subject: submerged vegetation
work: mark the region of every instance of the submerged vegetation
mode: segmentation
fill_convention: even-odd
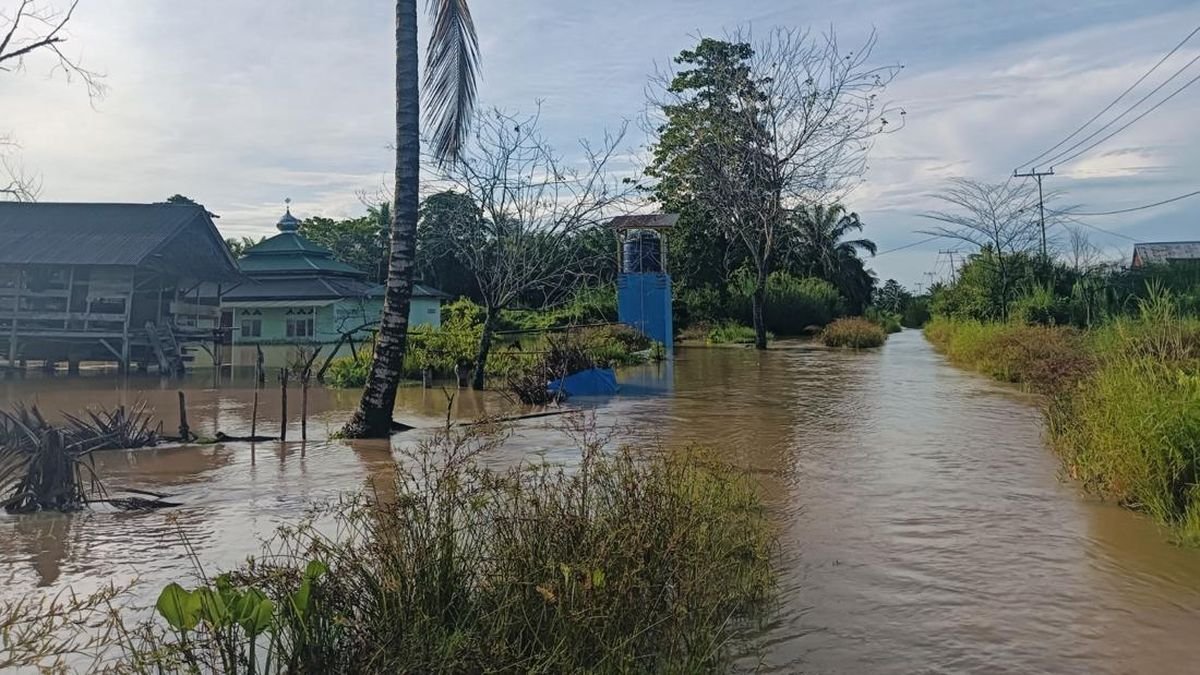
[[[926,336],[954,362],[1004,381],[1019,383],[1046,395],[1045,411],[1050,438],[1068,473],[1081,481],[1086,488],[1148,515],[1171,527],[1180,541],[1200,546],[1200,320],[1182,315],[1179,297],[1153,283],[1143,296],[1132,301],[1136,309],[1130,316],[1116,316],[1086,331],[1063,325],[1030,325],[1023,323],[1040,314],[1022,311],[1006,322],[987,322],[958,318],[935,318],[926,328]],[[1023,308],[1047,304],[1039,301],[1026,303]]]
[[[124,625],[126,614],[100,611],[93,625],[51,621],[39,623],[7,666],[51,665],[67,651],[59,632],[71,630],[109,636],[108,659],[127,672],[472,672],[481,670],[535,672],[689,672],[722,670],[751,645],[751,632],[773,603],[775,534],[748,477],[701,451],[608,450],[583,418],[571,418],[570,426],[583,454],[573,470],[539,463],[500,471],[486,468],[477,461],[504,439],[504,430],[491,425],[442,430],[402,458],[394,490],[379,489],[319,510],[298,526],[285,527],[259,558],[190,590],[174,583],[161,591],[155,622]],[[318,519],[336,522],[336,528],[315,526]]]
[[[586,360],[598,368],[637,364],[651,358],[652,341],[631,328],[617,324],[571,328],[569,323],[558,333],[530,328],[530,332],[510,332],[504,341],[489,350],[487,365],[488,376],[509,379],[546,366],[547,356],[563,350],[568,343]],[[459,368],[470,369],[473,365],[483,327],[483,310],[469,300],[460,300],[442,309],[445,319],[440,328],[420,327],[410,332],[403,370],[405,378],[419,380],[426,369],[436,378],[453,378]],[[367,343],[354,355],[333,360],[324,379],[330,386],[346,388],[363,386],[368,375],[372,347]],[[559,372],[556,362],[550,364],[549,370]],[[524,317],[525,326],[535,322]]]

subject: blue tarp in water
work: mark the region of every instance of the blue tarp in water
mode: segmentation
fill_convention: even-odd
[[[561,393],[567,396],[590,396],[615,394],[618,390],[615,373],[612,369],[593,368],[575,373],[559,380],[552,381],[547,385],[550,392]]]

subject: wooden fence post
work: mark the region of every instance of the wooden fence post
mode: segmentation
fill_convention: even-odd
[[[281,398],[281,423],[280,438],[281,442],[286,441],[288,409],[287,393],[288,379],[288,372],[287,368],[280,368]]]
[[[185,397],[184,393],[181,389],[178,393],[179,415],[180,420],[179,427],[179,436],[182,442],[188,443],[192,438],[189,426],[187,416]]]

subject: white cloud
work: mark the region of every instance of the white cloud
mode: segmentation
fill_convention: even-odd
[[[907,65],[890,94],[907,112],[907,128],[878,142],[866,180],[850,201],[883,249],[912,242],[930,193],[955,174],[997,179],[1070,132],[1136,78],[1200,19],[1200,10],[1174,0],[1045,4],[1027,0],[998,3],[964,3],[956,0],[834,1],[817,5],[786,0],[613,0],[601,3],[578,0],[474,0],[473,9],[482,39],[484,61],[483,104],[528,111],[543,98],[542,120],[550,140],[566,154],[578,137],[596,137],[641,113],[647,76],[701,34],[714,34],[743,21],[764,29],[775,24],[837,26],[849,43],[878,27],[878,59]],[[23,162],[44,174],[46,200],[154,201],[182,191],[222,215],[219,225],[229,235],[270,233],[288,196],[298,215],[352,215],[363,211],[356,192],[376,189],[390,168],[393,124],[391,5],[370,0],[274,0],[183,3],[164,0],[82,0],[67,48],[107,75],[111,93],[92,108],[82,87],[45,76],[45,63],[31,62],[25,74],[0,74],[0,132],[11,131],[22,143]],[[1200,85],[1077,163],[1063,168],[1051,184],[1087,207],[1143,203],[1178,194],[1200,167],[1190,116],[1200,101]],[[1162,238],[1177,236],[1197,212],[1184,205],[1104,226]],[[878,259],[879,275],[915,283],[936,256],[937,243]],[[630,158],[637,157],[638,138],[630,137]]]

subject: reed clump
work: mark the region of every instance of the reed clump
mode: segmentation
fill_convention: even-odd
[[[887,332],[877,323],[862,317],[844,317],[834,321],[824,328],[820,336],[822,341],[826,346],[859,349],[880,347],[886,342]]]

